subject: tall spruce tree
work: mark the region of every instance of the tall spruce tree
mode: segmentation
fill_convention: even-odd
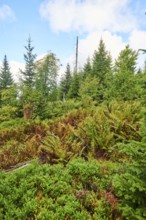
[[[8,62],[7,57],[5,54],[1,70],[0,71],[0,90],[9,88],[14,83],[13,80],[12,75],[10,71],[9,63]]]
[[[69,91],[71,84],[72,77],[71,72],[70,64],[68,63],[66,67],[65,75],[62,79],[60,85],[60,97],[61,99],[65,99]]]
[[[31,46],[32,42],[30,35],[27,41],[28,41],[28,43],[26,47],[25,45],[26,53],[24,54],[25,66],[25,70],[23,71],[21,70],[22,75],[22,79],[23,85],[28,87],[30,89],[32,88],[34,84],[35,74],[35,62],[36,54],[33,54],[34,47],[32,45]]]
[[[128,46],[130,45],[127,45],[120,53],[116,61],[115,62],[113,79],[112,81],[110,90],[109,95],[110,98],[113,98],[125,100],[130,100],[138,98],[139,94],[137,83],[137,77],[135,74],[137,58],[137,53]]]
[[[120,74],[118,73],[126,74],[126,73],[134,75],[133,74],[135,73],[137,61],[137,56],[138,56],[136,51],[132,50],[129,45],[126,45],[126,46],[120,53],[116,61],[115,62],[114,72]]]
[[[9,120],[17,115],[17,89],[15,84],[14,83],[11,72],[10,71],[9,63],[8,62],[7,57],[5,54],[2,66],[0,73],[0,122],[3,121]]]
[[[96,50],[93,56],[93,63],[92,72],[93,76],[97,78],[99,82],[98,86],[98,90],[97,101],[101,102],[105,100],[109,84],[109,79],[111,75],[112,71],[112,60],[109,52],[106,50],[105,45],[102,39],[101,39],[99,43],[99,46],[97,52]]]
[[[99,43],[98,51],[95,51],[93,57],[93,75],[97,77],[99,80],[99,82],[103,83],[105,79],[105,76],[111,71],[112,61],[111,57],[108,51],[106,51],[105,45],[102,39],[101,39]]]
[[[24,118],[27,119],[31,118],[35,108],[36,108],[37,97],[38,97],[34,88],[35,77],[36,73],[35,68],[35,62],[36,54],[33,54],[34,47],[31,45],[32,43],[30,35],[27,41],[28,43],[26,47],[25,45],[26,52],[24,55],[25,64],[25,68],[24,71],[20,70],[20,71],[22,75],[21,81],[22,79],[21,94],[21,98],[20,96],[21,103],[23,106],[23,110]]]

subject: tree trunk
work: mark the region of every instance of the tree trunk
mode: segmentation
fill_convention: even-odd
[[[33,107],[32,106],[28,106],[26,107],[25,105],[23,113],[24,115],[24,119],[26,119],[26,120],[31,118],[33,113]]]

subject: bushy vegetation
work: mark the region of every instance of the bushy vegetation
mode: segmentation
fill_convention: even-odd
[[[96,219],[117,219],[119,216],[118,206],[119,202],[117,198],[111,190],[113,190],[111,185],[113,176],[115,176],[115,172],[119,172],[120,168],[117,164],[109,162],[104,162],[102,163],[96,160],[92,160],[86,161],[80,158],[71,161],[65,166],[60,164],[51,166],[52,165],[39,165],[35,163],[22,170],[13,171],[12,173],[1,173],[1,180],[0,190],[1,196],[0,200],[1,214],[1,219],[55,219]],[[106,175],[110,173],[110,175]]]
[[[72,73],[69,63],[64,75],[58,85],[57,77],[59,62],[55,54],[50,53],[40,61],[35,62],[34,48],[29,37],[24,58],[26,63],[25,70],[21,72],[22,77],[19,83],[14,83],[6,56],[4,56],[3,66],[0,72],[0,174],[0,219],[8,220],[15,219],[32,219],[85,220],[142,220],[146,219],[146,135],[145,86],[146,70],[137,70],[136,65],[138,53],[132,50],[128,45],[121,51],[117,59],[113,64],[110,54],[106,49],[103,41],[99,41],[99,49],[94,53],[92,61],[89,57],[81,72]]]

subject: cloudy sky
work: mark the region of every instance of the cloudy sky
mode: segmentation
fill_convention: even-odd
[[[32,39],[32,43],[35,48],[34,51],[38,56],[40,56],[50,51],[54,52],[65,68],[67,61],[72,65],[74,64],[76,36],[79,35],[79,65],[82,66],[88,56],[92,57],[93,53],[98,47],[99,40],[102,38],[106,44],[106,48],[110,51],[114,59],[118,56],[119,52],[123,49],[126,44],[130,44],[131,48],[137,50],[140,48],[146,48],[146,17],[145,13],[146,9],[146,0],[0,0],[0,61],[1,63],[6,53],[12,71],[16,78],[16,76],[19,68],[23,68],[24,64],[23,54],[26,52],[24,47],[27,43],[28,36],[30,35]],[[140,65],[143,65],[146,55],[140,55]]]

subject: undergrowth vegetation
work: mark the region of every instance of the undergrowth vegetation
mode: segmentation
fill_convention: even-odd
[[[80,156],[87,159],[91,157],[99,159],[110,159],[114,161],[118,161],[122,158],[126,160],[126,156],[118,151],[118,143],[127,143],[131,140],[140,141],[141,137],[139,132],[140,124],[140,117],[139,112],[141,108],[141,104],[137,102],[118,102],[114,101],[107,105],[105,104],[98,106],[92,106],[92,108],[73,110],[64,116],[58,119],[41,122],[39,120],[33,121],[22,121],[15,126],[9,122],[9,126],[5,127],[3,123],[0,127],[0,168],[8,168],[20,162],[22,162],[39,157],[42,162],[46,162],[51,164],[60,162],[67,163],[72,158]]]
[[[0,168],[8,172],[1,171],[0,184],[0,218],[5,220],[10,219],[55,219],[61,220],[66,219],[90,219],[101,220],[146,219],[146,189],[145,185],[146,175],[143,165],[146,153],[144,141],[145,137],[142,114],[140,114],[143,108],[139,101],[123,102],[113,101],[107,104],[103,104],[98,106],[94,105],[84,108],[75,109],[58,118],[41,121],[39,119],[31,120],[22,120],[5,122],[0,125]],[[24,168],[18,167],[26,163],[28,167]],[[31,160],[38,160],[29,164],[26,162]]]
[[[0,194],[1,192],[0,203],[1,210],[0,218],[3,219],[47,219],[57,220],[70,219],[102,219],[121,219],[118,209],[119,202],[117,197],[114,194],[114,190],[112,186],[112,179],[116,172],[120,172],[120,168],[119,165],[107,161],[102,163],[95,160],[86,161],[80,158],[77,159],[71,161],[65,166],[61,164],[51,166],[49,165],[39,165],[35,163],[24,169],[7,174],[1,173]]]
[[[33,52],[32,42],[30,36],[24,57],[26,67],[21,73],[21,82],[14,83],[7,59],[6,54],[0,72],[0,219],[5,220],[101,220],[146,220],[146,103],[145,99],[146,79],[146,70],[137,69],[138,52],[134,51],[127,45],[120,53],[117,59],[113,64],[110,54],[106,49],[103,40],[100,40],[98,50],[93,54],[92,62],[88,59],[82,70],[72,73],[69,63],[59,83],[57,75],[60,64],[55,54],[49,53],[41,60],[36,61]]]

